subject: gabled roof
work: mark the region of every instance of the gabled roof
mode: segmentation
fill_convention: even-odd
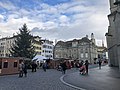
[[[92,41],[90,40],[86,37],[83,37],[83,38],[78,41],[81,42],[86,42],[90,43]]]

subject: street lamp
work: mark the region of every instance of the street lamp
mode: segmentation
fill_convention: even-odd
[[[105,36],[108,36],[113,37],[113,35],[106,33]]]

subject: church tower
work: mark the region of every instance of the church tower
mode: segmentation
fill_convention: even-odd
[[[95,41],[94,35],[95,34],[91,33],[91,41],[95,44],[96,44]]]

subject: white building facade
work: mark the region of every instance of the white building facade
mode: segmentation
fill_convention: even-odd
[[[53,41],[50,41],[45,39],[43,40],[44,39],[41,40],[42,44],[42,51],[41,55],[45,57],[47,58],[45,59],[53,59]]]
[[[10,50],[15,41],[15,36],[11,37],[7,37],[3,38],[0,39],[0,57],[10,57],[11,55],[10,54]]]

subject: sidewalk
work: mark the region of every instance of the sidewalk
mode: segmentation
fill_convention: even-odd
[[[79,71],[74,73],[68,74],[63,77],[63,81],[67,83],[69,85],[75,86],[73,87],[76,88],[77,86],[77,89],[82,90],[120,90],[120,73],[117,68],[112,68],[108,66],[103,66],[100,70],[97,66],[97,68],[94,68],[89,70],[89,74],[87,75],[83,75],[79,74]]]

